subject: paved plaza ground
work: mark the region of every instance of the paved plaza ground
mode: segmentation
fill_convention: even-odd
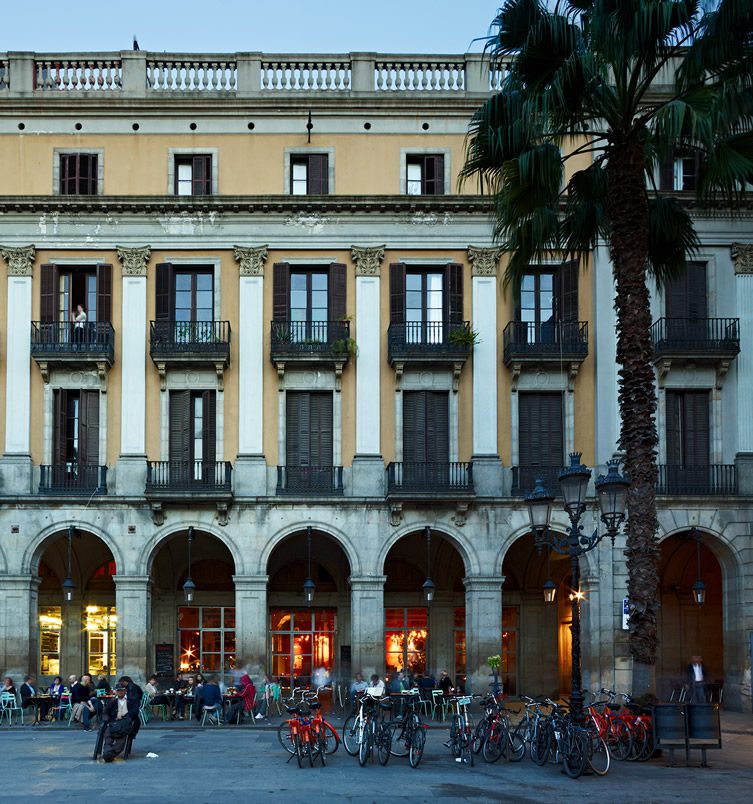
[[[520,763],[487,765],[480,759],[472,769],[455,763],[444,746],[448,731],[432,727],[420,769],[412,770],[405,759],[392,758],[385,768],[376,763],[363,768],[340,747],[326,767],[298,768],[295,759],[288,763],[275,735],[275,721],[266,726],[200,728],[191,724],[150,722],[138,735],[131,759],[107,765],[90,760],[97,731],[86,733],[72,726],[0,727],[0,751],[4,768],[0,801],[9,803],[48,797],[51,802],[81,801],[178,802],[189,804],[208,802],[322,802],[327,801],[378,802],[410,800],[415,802],[464,801],[547,802],[552,800],[586,802],[719,802],[750,802],[753,788],[753,715],[723,713],[723,751],[709,752],[709,768],[668,767],[666,756],[644,764],[614,762],[608,776],[570,780],[554,766],[538,768],[527,757]],[[701,757],[696,752],[692,760],[697,766]],[[157,758],[145,758],[148,751],[157,754]]]

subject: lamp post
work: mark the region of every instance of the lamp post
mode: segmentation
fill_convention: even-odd
[[[547,577],[542,586],[545,603],[549,604],[554,603],[556,596],[556,586],[551,576],[551,549],[549,549],[547,553]]]
[[[62,586],[64,597],[64,603],[71,603],[76,587],[72,577],[72,543],[75,529],[72,525],[68,527],[67,536],[67,575],[63,582]]]
[[[311,577],[311,551],[312,527],[308,525],[307,530],[307,577],[303,585],[303,591],[305,600],[307,605],[310,607],[313,601],[316,589],[316,586]]]
[[[694,527],[691,531],[696,543],[696,551],[697,567],[696,580],[693,586],[692,591],[694,602],[700,607],[705,603],[706,595],[706,586],[701,577],[701,531]]]
[[[192,544],[194,537],[194,527],[190,526],[188,530],[188,570],[187,577],[182,587],[184,592],[186,602],[190,604],[193,601],[196,589],[196,586],[191,576],[192,564]]]
[[[571,658],[572,664],[572,684],[570,710],[575,722],[582,722],[584,697],[582,687],[580,631],[580,603],[583,595],[580,589],[580,577],[579,556],[593,549],[603,539],[596,529],[590,536],[584,533],[580,520],[586,508],[586,494],[592,471],[580,463],[581,453],[570,453],[570,465],[559,474],[559,481],[564,501],[564,508],[570,520],[570,526],[564,535],[549,529],[553,496],[544,488],[542,480],[537,480],[534,491],[526,497],[535,546],[539,551],[545,546],[559,553],[570,557],[573,594],[571,594],[572,618],[571,632],[572,636]],[[608,461],[608,472],[606,476],[600,476],[595,483],[601,518],[613,543],[619,527],[624,519],[627,491],[630,481],[624,476],[619,474],[619,460]]]
[[[431,604],[433,600],[436,588],[431,576],[431,528],[426,526],[425,531],[427,547],[427,576],[425,581],[422,586],[426,603]]]

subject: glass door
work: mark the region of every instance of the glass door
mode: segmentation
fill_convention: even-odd
[[[275,609],[270,612],[271,634],[271,673],[274,678],[278,678],[283,685],[288,684],[292,687],[301,686],[319,686],[331,679],[334,671],[336,624],[336,609],[291,610],[287,609]]]
[[[426,608],[386,608],[385,613],[385,662],[388,673],[403,671],[415,675],[426,673],[427,664],[428,612]]]

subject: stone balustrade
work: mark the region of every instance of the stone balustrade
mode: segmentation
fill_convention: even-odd
[[[357,53],[328,55],[240,53],[222,54],[171,54],[140,51],[123,51],[107,53],[65,54],[43,54],[28,52],[0,53],[0,97],[19,97],[102,94],[110,97],[133,98],[192,96],[256,97],[268,95],[324,95],[328,94],[390,96],[443,95],[455,97],[483,95],[499,86],[503,71],[490,72],[488,61],[482,54],[440,56]]]

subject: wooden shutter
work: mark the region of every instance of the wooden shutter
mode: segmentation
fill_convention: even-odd
[[[112,266],[108,264],[97,264],[96,271],[97,319],[100,323],[111,323],[112,307]]]
[[[578,322],[578,265],[576,261],[560,265],[556,277],[557,292],[555,317],[559,322]]]
[[[79,172],[80,178],[79,193],[89,195],[96,195],[98,187],[98,158],[97,154],[79,154]]]
[[[311,465],[310,458],[310,394],[306,392],[287,392],[286,397],[286,464],[293,467]]]
[[[307,194],[312,195],[324,195],[328,194],[328,154],[312,154],[308,156],[307,179]]]
[[[169,401],[170,406],[169,415],[169,459],[171,463],[190,462],[191,438],[191,393],[187,390],[181,391],[171,391]]]
[[[74,194],[75,190],[74,188],[75,176],[75,154],[59,154],[59,194],[64,195]]]
[[[529,466],[562,467],[564,459],[564,442],[562,408],[562,395],[558,393],[519,393],[519,465],[525,467]]]
[[[333,463],[333,426],[332,393],[310,393],[309,409],[310,413],[309,433],[310,437],[310,466],[331,467]]]
[[[54,392],[54,422],[53,445],[53,464],[60,466],[66,463],[67,407],[67,396],[68,392],[64,389],[56,389]]]
[[[162,263],[156,265],[156,273],[155,288],[156,292],[155,301],[155,316],[156,320],[168,321],[174,318],[173,268],[171,263]]]
[[[667,318],[682,319],[704,319],[708,316],[706,273],[706,262],[688,262],[682,275],[673,279],[667,283],[665,291],[665,313]]]
[[[683,462],[682,451],[683,444],[682,431],[682,393],[667,390],[665,400],[665,420],[667,465],[672,466],[681,466]]]
[[[277,322],[285,322],[289,321],[290,315],[289,307],[290,303],[290,265],[284,262],[274,264],[273,271],[273,320]]]
[[[424,157],[422,169],[422,178],[423,182],[422,193],[429,195],[439,195],[444,194],[444,155],[432,155]]]
[[[59,289],[59,271],[57,266],[52,264],[42,264],[41,269],[40,294],[40,322],[44,324],[56,323],[58,319]]]
[[[203,438],[203,451],[202,460],[212,465],[216,463],[216,443],[217,439],[216,430],[216,396],[215,391],[204,391],[202,394],[203,418],[204,427]],[[194,459],[198,459],[197,455]]]
[[[420,463],[426,461],[426,409],[425,398],[426,392],[403,392],[403,462],[408,463]]]
[[[99,391],[81,391],[79,407],[79,463],[83,465],[99,465]]]
[[[684,414],[683,431],[685,446],[684,465],[694,467],[704,467],[709,465],[709,394],[705,391],[701,392],[685,392],[684,397]]]
[[[445,267],[444,288],[444,320],[451,325],[463,324],[463,265],[454,263],[450,263]]]
[[[674,191],[674,169],[675,155],[673,150],[660,165],[659,180],[659,189],[663,191],[670,192]]]
[[[425,392],[425,402],[426,408],[425,419],[426,435],[425,439],[426,447],[425,461],[433,463],[449,463],[449,409],[447,392]]]
[[[390,322],[394,324],[397,323],[404,323],[405,319],[405,307],[406,267],[404,263],[395,263],[390,265]]]
[[[211,194],[212,161],[211,155],[197,155],[192,158],[192,195],[207,195]]]
[[[346,265],[338,263],[331,263],[329,271],[329,286],[328,303],[329,309],[328,314],[330,321],[340,321],[346,317]]]

